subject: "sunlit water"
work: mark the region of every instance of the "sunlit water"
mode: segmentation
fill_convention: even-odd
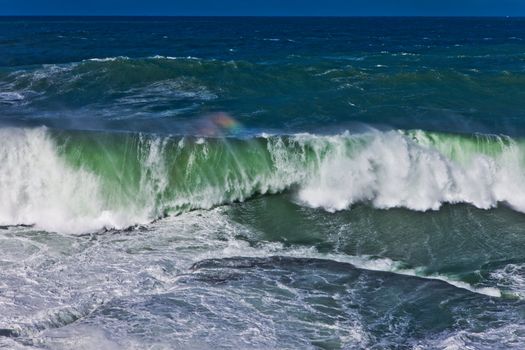
[[[525,131],[523,104],[525,100],[525,21],[521,19],[454,19],[150,18],[46,19],[2,18],[0,30],[0,347],[11,349],[223,349],[523,349],[525,342]]]

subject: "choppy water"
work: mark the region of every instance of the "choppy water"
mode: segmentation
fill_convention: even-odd
[[[0,348],[92,349],[149,348],[330,349],[522,349],[525,345],[525,47],[525,19],[241,18],[1,18],[0,29]]]

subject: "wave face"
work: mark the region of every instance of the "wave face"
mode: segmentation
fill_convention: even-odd
[[[0,132],[4,144],[0,151],[0,221],[2,225],[33,224],[42,229],[71,233],[87,232],[102,228],[122,228],[135,224],[145,223],[165,215],[244,200],[258,194],[270,194],[292,189],[298,203],[331,211],[348,209],[355,203],[364,202],[378,208],[402,207],[418,211],[437,210],[444,203],[468,203],[487,210],[503,201],[516,210],[525,212],[524,165],[525,146],[522,141],[500,136],[466,136],[413,131],[370,132],[363,134],[346,133],[330,136],[305,134],[238,139],[155,136],[140,134],[128,134],[54,131],[44,128],[29,129],[3,128]]]

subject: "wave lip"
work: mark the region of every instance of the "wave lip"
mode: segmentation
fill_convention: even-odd
[[[2,128],[0,134],[3,144],[0,148],[0,225],[32,224],[47,230],[76,233],[92,231],[103,228],[121,228],[144,223],[166,215],[245,200],[257,194],[269,194],[292,190],[300,204],[333,212],[352,208],[352,204],[364,202],[381,209],[400,207],[418,211],[437,210],[444,203],[468,203],[483,209],[493,208],[502,202],[521,212],[525,212],[525,175],[524,171],[525,147],[523,141],[497,136],[439,134],[420,131],[373,131],[362,134],[345,133],[329,136],[302,134],[288,136],[270,135],[249,139],[203,138],[110,133],[64,132],[43,128],[31,129]]]

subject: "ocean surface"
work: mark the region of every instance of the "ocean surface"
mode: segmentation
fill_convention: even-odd
[[[0,349],[525,349],[525,18],[28,18],[0,17]]]

